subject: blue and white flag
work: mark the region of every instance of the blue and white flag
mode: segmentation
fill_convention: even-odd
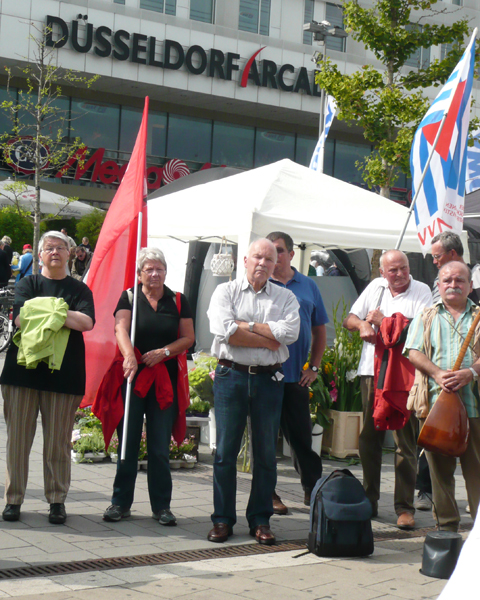
[[[325,115],[324,128],[315,148],[309,167],[312,170],[323,172],[323,157],[325,140],[328,135],[331,124],[335,115],[337,106],[334,97],[329,95],[327,98],[327,107]]]
[[[468,129],[470,118],[471,92],[473,80],[475,45],[477,29],[475,29],[469,44],[457,66],[425,115],[414,136],[411,153],[412,191],[413,197],[417,197],[415,208],[416,225],[421,248],[424,255],[429,251],[432,237],[443,231],[450,230],[460,234],[463,226],[464,200],[466,174]],[[443,126],[434,149],[434,144],[443,121]],[[425,170],[425,177],[422,185],[421,180]],[[427,168],[430,156],[431,161]]]
[[[473,132],[474,146],[467,148],[467,162],[466,185],[466,193],[468,194],[480,188],[480,129]]]

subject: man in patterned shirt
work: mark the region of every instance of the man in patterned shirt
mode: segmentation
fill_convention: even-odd
[[[405,346],[405,353],[414,366],[428,377],[429,407],[433,405],[442,391],[458,392],[465,405],[469,419],[470,433],[467,449],[460,459],[472,517],[475,520],[480,496],[480,426],[479,397],[477,380],[480,372],[479,347],[478,341],[480,326],[476,327],[474,351],[470,347],[466,354],[460,370],[456,371],[451,370],[466,336],[472,324],[477,308],[468,297],[472,287],[470,268],[462,262],[452,261],[441,267],[439,274],[439,290],[442,301],[416,316],[411,324]],[[460,520],[458,508],[455,499],[455,485],[454,474],[456,466],[456,459],[431,452],[426,452],[432,481],[433,499],[440,530],[457,531]],[[427,356],[426,348],[430,345],[431,349]]]

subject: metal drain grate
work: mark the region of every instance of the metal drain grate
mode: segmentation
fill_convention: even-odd
[[[272,546],[260,545],[256,543],[232,546],[226,546],[204,549],[122,557],[106,558],[72,562],[67,562],[34,566],[27,566],[0,570],[0,580],[8,580],[33,577],[43,577],[135,567],[163,565],[214,559],[258,555],[269,553],[306,550],[306,540],[294,540],[292,541],[281,541]],[[409,531],[403,531],[393,528],[385,531],[374,531],[374,538],[375,542],[425,537],[427,533],[436,530],[432,528],[426,528]],[[460,528],[460,532],[465,532],[471,530],[473,524],[468,524]]]

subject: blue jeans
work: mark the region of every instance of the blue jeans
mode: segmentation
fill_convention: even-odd
[[[216,450],[214,466],[214,512],[212,516],[213,523],[225,523],[232,527],[236,522],[236,463],[248,417],[250,413],[252,433],[253,473],[251,491],[246,513],[250,529],[258,525],[268,525],[273,512],[272,497],[276,483],[276,446],[281,414],[284,384],[276,379],[273,372],[252,375],[220,365],[216,367],[214,386],[216,429]]]
[[[157,401],[154,383],[144,399],[135,395],[132,388],[127,437],[127,443],[124,463],[120,459],[123,431],[123,417],[120,422],[117,431],[119,440],[117,470],[113,488],[112,504],[121,506],[125,510],[130,508],[133,502],[135,485],[138,469],[138,454],[144,419],[146,415],[147,451],[148,456],[147,475],[148,488],[152,512],[156,512],[170,507],[172,491],[172,482],[169,461],[169,450],[172,431],[177,412],[176,390],[174,388],[174,403],[166,409],[161,410]],[[124,398],[126,385],[125,383],[122,390]]]

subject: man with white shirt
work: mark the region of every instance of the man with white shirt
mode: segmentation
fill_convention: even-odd
[[[426,284],[413,280],[410,275],[408,259],[404,253],[397,250],[389,250],[380,259],[380,272],[382,276],[371,282],[353,305],[343,324],[350,331],[359,331],[364,343],[358,371],[361,381],[364,421],[359,443],[359,449],[363,472],[366,494],[372,504],[374,517],[378,514],[378,502],[380,495],[380,480],[383,442],[385,437],[385,431],[377,430],[374,425],[373,410],[375,392],[374,387],[374,355],[377,332],[383,319],[399,312],[409,320],[433,303],[430,290]],[[395,479],[394,500],[395,510],[398,516],[397,527],[404,529],[413,529],[415,525],[414,516],[414,498],[416,474],[416,421],[412,416],[403,428],[392,432],[396,446],[395,461]]]
[[[232,533],[236,520],[236,462],[248,416],[251,420],[253,460],[253,474],[251,491],[246,513],[251,535],[261,544],[270,545],[276,542],[268,521],[273,513],[272,497],[276,483],[276,449],[284,389],[282,366],[289,356],[287,345],[297,341],[300,327],[299,306],[293,293],[269,281],[277,261],[277,252],[273,243],[265,238],[252,243],[245,258],[246,276],[241,280],[236,280],[218,286],[213,294],[208,312],[211,332],[215,335],[211,353],[219,359],[214,382],[216,429],[216,450],[214,466],[214,512],[212,516],[213,527],[207,536],[210,542],[225,542]]]

